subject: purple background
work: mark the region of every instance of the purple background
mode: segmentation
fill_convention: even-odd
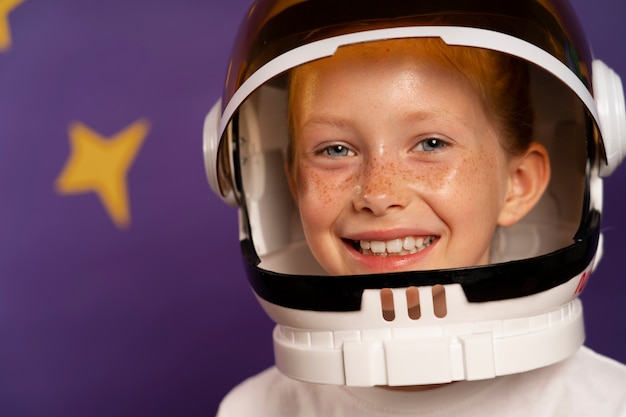
[[[236,213],[211,194],[203,169],[201,138],[203,117],[220,93],[228,55],[237,26],[247,9],[248,0],[176,0],[42,1],[28,0],[8,14],[13,41],[11,49],[0,53],[0,417],[213,416],[219,401],[236,383],[272,364],[270,322],[257,305],[243,276],[237,242]],[[71,122],[79,121],[108,138],[142,117],[150,122],[151,129],[127,176],[132,220],[128,230],[117,229],[94,193],[66,196],[57,194],[53,185],[70,153],[67,129]],[[626,308],[623,301],[626,294],[626,228],[625,167],[621,167],[606,183],[604,260],[584,292],[589,346],[626,363]],[[626,3],[622,0],[574,1],[597,55],[626,79],[626,59],[620,42],[626,38]]]

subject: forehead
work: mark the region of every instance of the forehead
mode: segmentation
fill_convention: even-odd
[[[479,94],[484,95],[489,88],[490,80],[496,77],[502,65],[498,58],[497,53],[480,49],[446,45],[440,38],[408,38],[369,42],[340,47],[332,56],[307,63],[293,69],[289,75],[290,94],[299,94],[317,86],[323,75],[325,83],[331,80],[347,82],[359,75],[371,75],[374,69],[379,70],[378,77],[388,72],[410,69],[422,71],[439,71],[441,76],[456,77],[463,76]]]
[[[298,76],[307,75],[315,71],[323,71],[331,68],[335,70],[345,67],[352,67],[366,64],[370,65],[378,63],[385,64],[399,64],[405,62],[419,63],[426,61],[452,67],[458,67],[457,60],[453,55],[453,50],[459,47],[449,47],[438,38],[415,38],[413,39],[398,39],[361,43],[338,48],[334,55],[307,63],[293,69],[291,73],[293,78],[298,78]]]
[[[413,99],[417,105],[420,99],[428,98],[433,104],[438,101],[443,103],[447,97],[459,97],[459,92],[467,100],[482,100],[478,104],[483,106],[480,83],[475,81],[478,77],[468,76],[460,67],[471,67],[445,49],[449,46],[436,39],[401,39],[366,43],[342,47],[331,57],[321,59],[300,66],[291,72],[289,86],[289,109],[298,111],[323,106],[329,101],[362,97],[372,99],[381,102],[383,98],[394,99],[405,106],[410,105]]]

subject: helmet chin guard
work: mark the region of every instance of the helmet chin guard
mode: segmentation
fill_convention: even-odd
[[[476,380],[523,372],[552,364],[571,356],[584,342],[582,309],[580,300],[576,298],[564,305],[551,311],[522,318],[478,320],[474,323],[446,323],[431,313],[423,316],[423,322],[416,326],[406,314],[396,319],[407,327],[398,324],[392,329],[384,328],[341,330],[313,330],[277,325],[273,333],[276,364],[281,372],[292,378],[308,382],[355,386],[400,386],[436,384],[462,380]],[[379,310],[380,296],[378,291],[368,289],[363,296],[364,316],[369,309]],[[455,286],[445,286],[446,298],[463,310],[463,297]],[[296,315],[299,313],[270,306],[261,299],[262,306],[273,316]],[[397,311],[406,311],[404,288],[393,291]],[[337,315],[317,313],[314,320],[331,326]],[[488,318],[502,307],[481,305],[477,306]],[[529,297],[518,302],[507,302],[510,307],[534,302],[538,299]],[[421,287],[419,294],[427,294],[422,300],[429,300],[430,287]],[[578,285],[579,277],[575,277],[571,286]],[[428,309],[430,304],[426,301],[421,308]]]
[[[584,341],[582,308],[578,297],[590,275],[599,235],[599,215],[597,211],[578,235],[574,244],[559,251],[526,261],[514,261],[482,267],[435,271],[421,271],[365,276],[297,276],[272,273],[255,267],[251,246],[243,243],[243,251],[249,255],[248,276],[261,305],[277,325],[273,334],[276,363],[279,370],[290,377],[310,382],[356,386],[388,385],[393,386],[429,384],[490,378],[539,368],[564,359],[575,352]],[[292,248],[282,256],[306,260],[306,247]],[[393,310],[385,310],[382,300],[384,291],[391,291]],[[408,303],[411,293],[419,298],[418,311]]]
[[[239,206],[241,247],[249,282],[265,312],[277,323],[273,334],[277,369],[289,376],[302,381],[357,386],[405,386],[483,379],[531,370],[561,361],[575,352],[584,341],[582,306],[578,298],[601,255],[602,177],[611,174],[626,155],[626,108],[620,77],[592,55],[570,6],[564,1],[478,2],[461,0],[393,2],[383,5],[349,0],[339,3],[329,0],[304,1],[260,0],[243,24],[231,58],[224,94],[205,119],[204,136],[205,167],[212,190],[229,204]],[[295,67],[334,54],[338,48],[390,39],[439,37],[445,44],[496,51],[526,61],[530,74],[529,94],[534,113],[533,138],[547,148],[553,175],[547,190],[535,208],[517,224],[498,230],[491,244],[490,265],[455,269],[352,276],[327,276],[309,250],[285,173],[285,162],[288,152],[288,72]]]

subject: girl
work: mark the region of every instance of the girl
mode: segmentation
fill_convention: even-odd
[[[317,1],[257,2],[242,28],[229,68],[223,100],[207,115],[205,142],[209,179],[215,191],[240,209],[240,237],[249,280],[263,308],[277,324],[273,337],[277,366],[243,383],[224,400],[219,415],[352,416],[435,415],[555,415],[624,415],[626,368],[581,347],[584,337],[579,295],[591,271],[599,243],[600,175],[608,175],[624,157],[618,150],[626,137],[620,79],[599,61],[593,61],[569,7],[561,1],[479,2],[335,2]]]

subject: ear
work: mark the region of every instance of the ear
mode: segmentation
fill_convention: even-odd
[[[529,212],[537,203],[546,189],[550,179],[550,165],[548,153],[544,146],[536,142],[532,142],[528,150],[521,156],[513,158],[510,163],[509,170],[509,178],[508,189],[506,197],[498,219],[498,225],[503,226],[509,226],[517,222]]]

